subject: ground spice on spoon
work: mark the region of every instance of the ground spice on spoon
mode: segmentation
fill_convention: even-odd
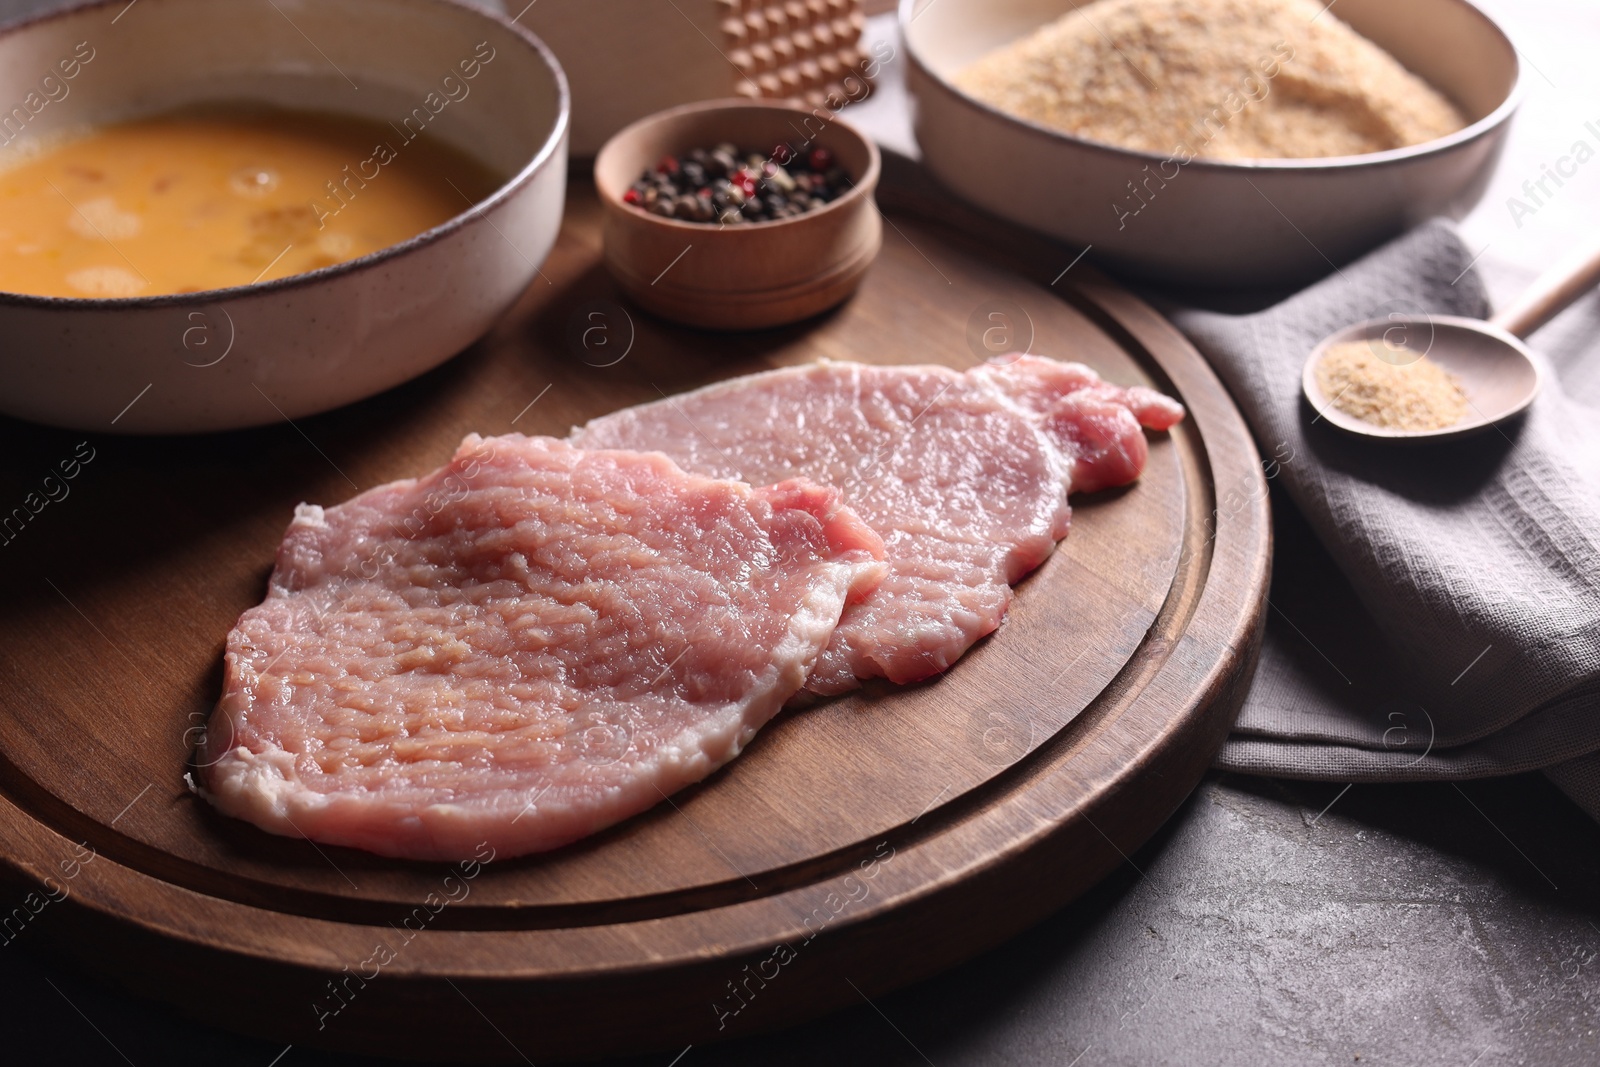
[[[1377,426],[1400,431],[1426,431],[1442,429],[1459,423],[1471,405],[1457,378],[1421,353],[1402,347],[1387,346],[1380,342],[1352,341],[1330,346],[1315,366],[1315,377],[1322,394],[1340,411]]]

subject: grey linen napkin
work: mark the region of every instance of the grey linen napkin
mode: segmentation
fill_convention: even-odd
[[[1458,443],[1406,447],[1350,437],[1323,422],[1299,394],[1302,363],[1315,343],[1339,326],[1396,312],[1484,316],[1484,292],[1453,226],[1436,220],[1275,306],[1247,316],[1183,309],[1172,316],[1212,363],[1244,412],[1272,475],[1278,542],[1267,630],[1259,671],[1217,765],[1237,771],[1340,781],[1462,779],[1542,769],[1579,804],[1600,819],[1600,324],[1592,297],[1533,338],[1548,373],[1543,392],[1525,419]]]

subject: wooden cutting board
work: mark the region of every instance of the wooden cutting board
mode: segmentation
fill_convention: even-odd
[[[575,178],[561,240],[525,298],[488,338],[442,369],[378,398],[293,425],[197,438],[88,437],[0,421],[0,506],[28,506],[0,549],[0,939],[24,939],[205,1020],[289,1042],[413,1057],[521,1062],[698,1044],[796,1021],[928,975],[1016,933],[1089,887],[1155,831],[1194,786],[1231,723],[1259,640],[1271,545],[1263,470],[1242,420],[1209,368],[1168,322],[1061,249],[972,214],[942,196],[909,162],[887,161],[885,249],[857,297],[835,312],[791,329],[721,336],[674,327],[624,307],[600,264],[599,209],[589,186]],[[1084,360],[1114,382],[1152,384],[1184,400],[1190,418],[1152,441],[1149,470],[1135,487],[1076,499],[1072,533],[1051,560],[1023,582],[1007,623],[936,682],[902,689],[880,687],[776,719],[734,764],[654,810],[557,854],[458,866],[399,862],[270,835],[216,814],[184,784],[193,748],[220,688],[222,641],[237,615],[260,600],[278,541],[297,501],[336,503],[365,488],[440,465],[467,431],[564,434],[574,422],[720,378],[820,358],[972,366],[997,328],[1036,353]]]

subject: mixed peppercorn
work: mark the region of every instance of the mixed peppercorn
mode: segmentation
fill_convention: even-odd
[[[743,224],[786,219],[820,208],[849,190],[849,177],[828,149],[818,147],[802,154],[781,143],[769,154],[742,151],[729,142],[706,149],[693,149],[679,156],[667,155],[627,190],[623,201],[657,215],[697,223]]]

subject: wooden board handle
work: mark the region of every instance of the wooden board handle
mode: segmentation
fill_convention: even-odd
[[[1571,253],[1542,275],[1509,307],[1491,319],[1491,323],[1520,338],[1525,338],[1583,295],[1600,280],[1600,240]]]

